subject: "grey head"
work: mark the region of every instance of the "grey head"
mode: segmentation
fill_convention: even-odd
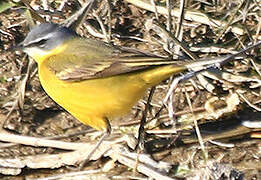
[[[18,46],[23,49],[31,48],[35,47],[39,48],[43,50],[49,50],[54,48],[63,43],[64,41],[69,39],[75,36],[77,36],[75,32],[70,29],[57,24],[51,23],[42,23],[31,30],[26,37],[23,42],[21,42]]]

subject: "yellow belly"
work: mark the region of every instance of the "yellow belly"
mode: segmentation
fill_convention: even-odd
[[[61,106],[65,109],[81,122],[99,130],[106,128],[106,122],[104,122],[104,118],[108,118],[110,120],[118,116],[121,116],[127,113],[136,102],[141,98],[148,87],[146,83],[136,74],[121,75],[98,79],[86,80],[78,82],[70,82],[62,81],[57,78],[53,72],[49,71],[46,67],[43,66],[39,68],[39,75],[40,81],[43,87],[49,96]]]
[[[184,71],[184,67],[163,66],[138,72],[129,73],[103,78],[94,79],[75,82],[62,81],[57,78],[54,73],[47,68],[43,62],[39,66],[39,76],[41,84],[49,96],[61,106],[81,122],[94,128],[99,130],[108,128],[107,127],[105,119],[112,120],[116,117],[128,113],[132,106],[143,96],[146,91],[146,89],[159,83],[173,74]]]

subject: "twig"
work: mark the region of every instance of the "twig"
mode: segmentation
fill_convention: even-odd
[[[97,169],[95,170],[90,170],[75,172],[65,173],[57,175],[47,177],[43,178],[39,178],[35,179],[36,178],[30,179],[32,178],[27,178],[27,180],[50,180],[67,179],[67,178],[74,179],[79,179],[77,178],[86,179],[100,179],[107,180],[111,179],[100,169]]]
[[[182,42],[183,33],[182,29],[183,31],[182,25],[184,17],[185,0],[181,0],[180,7],[180,15],[178,19],[178,23],[176,24],[178,24],[176,30],[177,28],[176,32],[175,36],[176,36],[178,40]],[[175,50],[175,53],[178,54],[179,54],[180,47],[178,45]]]
[[[173,9],[173,4],[172,0],[167,0],[166,3],[167,8],[168,12],[167,17],[167,30],[170,31],[171,31],[172,27],[172,23],[171,25],[172,22],[171,19],[172,21],[171,13],[172,7]]]
[[[231,148],[235,147],[235,145],[230,143],[231,144],[225,143],[224,143],[212,140],[207,141],[210,142],[212,144],[222,147]]]
[[[82,146],[87,145],[84,143],[73,143],[65,142],[54,140],[49,140],[41,138],[32,137],[26,136],[16,135],[4,132],[0,132],[0,140],[2,141],[14,143],[18,144],[22,144],[27,145],[39,147],[50,147],[62,149],[67,150],[76,150],[80,148]]]
[[[111,40],[112,26],[112,7],[111,0],[107,0],[108,8],[108,35],[107,39],[108,37],[108,42],[112,41]]]
[[[105,38],[106,42],[109,42],[110,40],[106,30],[104,24],[99,16],[95,13],[93,13],[93,15],[97,20],[102,30],[103,34],[103,35]]]
[[[237,13],[244,3],[244,1],[241,2],[241,3],[231,16],[227,22],[224,23],[227,23],[223,25],[222,30],[219,34],[215,40],[215,42],[217,42],[228,28],[233,26],[231,26],[233,20]]]
[[[85,3],[84,4],[82,8],[69,18],[62,22],[61,24],[65,25],[66,27],[70,27],[70,28],[75,30],[78,27],[82,24],[91,8],[92,8],[92,6],[95,1],[96,0],[90,0]]]
[[[193,53],[189,51],[189,49],[186,44],[180,41],[170,32],[166,30],[162,24],[156,21],[154,21],[154,22],[159,29],[160,27],[160,29],[164,35],[170,39],[174,42],[181,47],[181,48],[188,56],[194,60],[198,59],[197,58],[197,56],[193,54]]]
[[[199,129],[196,118],[194,118],[193,119],[194,125],[198,139],[199,143],[205,159],[206,161],[208,158],[208,154],[206,150],[205,149],[204,143]],[[190,99],[188,93],[185,91],[186,98],[189,105],[190,110],[193,116],[194,117],[194,113]]]
[[[34,18],[36,20],[42,23],[45,22],[46,22],[44,18],[39,15],[31,6],[27,1],[28,0],[21,0],[28,9]]]
[[[209,25],[214,27],[218,27],[218,28],[226,25],[226,22],[223,20],[219,20],[213,19],[202,13],[198,11],[186,10],[184,15],[184,19],[192,21]],[[153,5],[142,0],[124,0],[139,7],[147,10],[153,12],[155,11]],[[231,31],[239,35],[243,35],[245,33],[243,28],[234,25],[231,26]],[[162,6],[157,6],[157,10],[159,14],[167,15],[168,13],[166,8]],[[178,12],[180,11],[179,8],[173,8],[172,13],[171,11],[172,16],[177,17],[179,17],[180,13]]]
[[[17,92],[18,94],[14,102],[13,101],[13,105],[11,109],[6,116],[6,118],[4,120],[3,126],[12,113],[16,108],[17,106],[19,109],[20,114],[22,114],[23,107],[24,103],[25,90],[27,82],[29,81],[31,76],[30,77],[30,73],[32,70],[32,66],[33,68],[34,61],[30,58],[28,63],[25,76],[21,81],[18,88],[18,92]],[[24,59],[26,57],[25,55]]]
[[[258,68],[256,64],[253,60],[254,59],[250,59],[250,61],[253,66],[255,70],[258,74],[261,78],[261,73],[259,68]]]
[[[242,95],[242,92],[241,94],[238,90],[237,93],[249,106],[256,110],[261,112],[261,108],[260,108],[253,104],[249,101],[248,102],[247,98]]]
[[[18,170],[22,168],[26,167],[34,169],[41,168],[58,168],[65,165],[74,165],[84,160],[89,153],[89,150],[93,148],[94,145],[87,143],[68,143],[51,140],[43,140],[40,138],[25,137],[23,136],[11,135],[7,133],[0,133],[0,140],[18,143],[18,140],[24,144],[37,146],[56,147],[64,149],[74,149],[75,151],[63,153],[55,154],[49,154],[20,157],[16,157],[15,159],[0,159],[0,163],[2,167],[13,168]],[[90,158],[95,161],[103,155],[108,156],[117,161],[129,167],[134,169],[137,164],[137,170],[142,173],[148,176],[157,179],[161,179],[172,180],[167,175],[167,173],[171,167],[170,164],[162,162],[157,162],[155,161],[147,155],[143,154],[132,153],[122,146],[117,143],[129,141],[124,138],[120,137],[114,141],[104,141],[102,147],[98,148],[94,155]],[[136,159],[140,162],[136,164]],[[70,145],[70,148],[67,146]]]
[[[109,152],[109,156],[116,161],[116,160],[125,165],[129,167],[137,167],[137,170],[142,173],[151,178],[159,180],[172,180],[174,179],[169,177],[168,178],[167,173],[170,168],[170,164],[162,162],[157,162],[151,159],[148,155],[142,154],[132,153],[127,150],[127,149],[120,146],[114,146],[112,150],[110,151]],[[135,162],[138,157],[138,163]]]
[[[180,15],[178,21],[178,25],[176,35],[177,38],[178,36],[179,38],[180,34],[182,28],[182,24],[184,19],[185,5],[185,0],[181,0],[180,3]]]
[[[158,21],[159,19],[159,17],[156,4],[155,4],[154,0],[150,0],[151,3],[154,9],[155,16]]]

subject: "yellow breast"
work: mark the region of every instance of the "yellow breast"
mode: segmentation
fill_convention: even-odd
[[[106,124],[104,121],[105,117],[111,120],[117,116],[121,116],[127,113],[131,108],[144,94],[147,88],[146,83],[140,78],[138,74],[119,75],[106,78],[87,80],[82,81],[78,82],[70,82],[62,81],[57,78],[53,72],[52,72],[42,63],[39,67],[39,77],[42,85],[45,90],[49,96],[61,106],[69,112],[76,118],[83,123],[100,130],[106,128]]]

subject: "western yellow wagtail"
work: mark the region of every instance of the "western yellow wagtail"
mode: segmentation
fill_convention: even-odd
[[[31,30],[23,42],[22,41],[18,46],[36,61],[38,65],[39,76],[41,84],[49,96],[77,119],[83,123],[92,127],[98,130],[106,130],[107,134],[111,132],[110,121],[119,116],[125,115],[138,100],[143,97],[147,89],[157,84],[173,75],[184,71],[199,65],[199,62],[172,61],[172,60],[154,56],[148,56],[138,52],[124,50],[121,48],[110,45],[100,41],[83,38],[79,36],[73,31],[65,27],[51,23],[44,23],[37,26]],[[213,64],[213,61],[201,61],[201,64]]]

